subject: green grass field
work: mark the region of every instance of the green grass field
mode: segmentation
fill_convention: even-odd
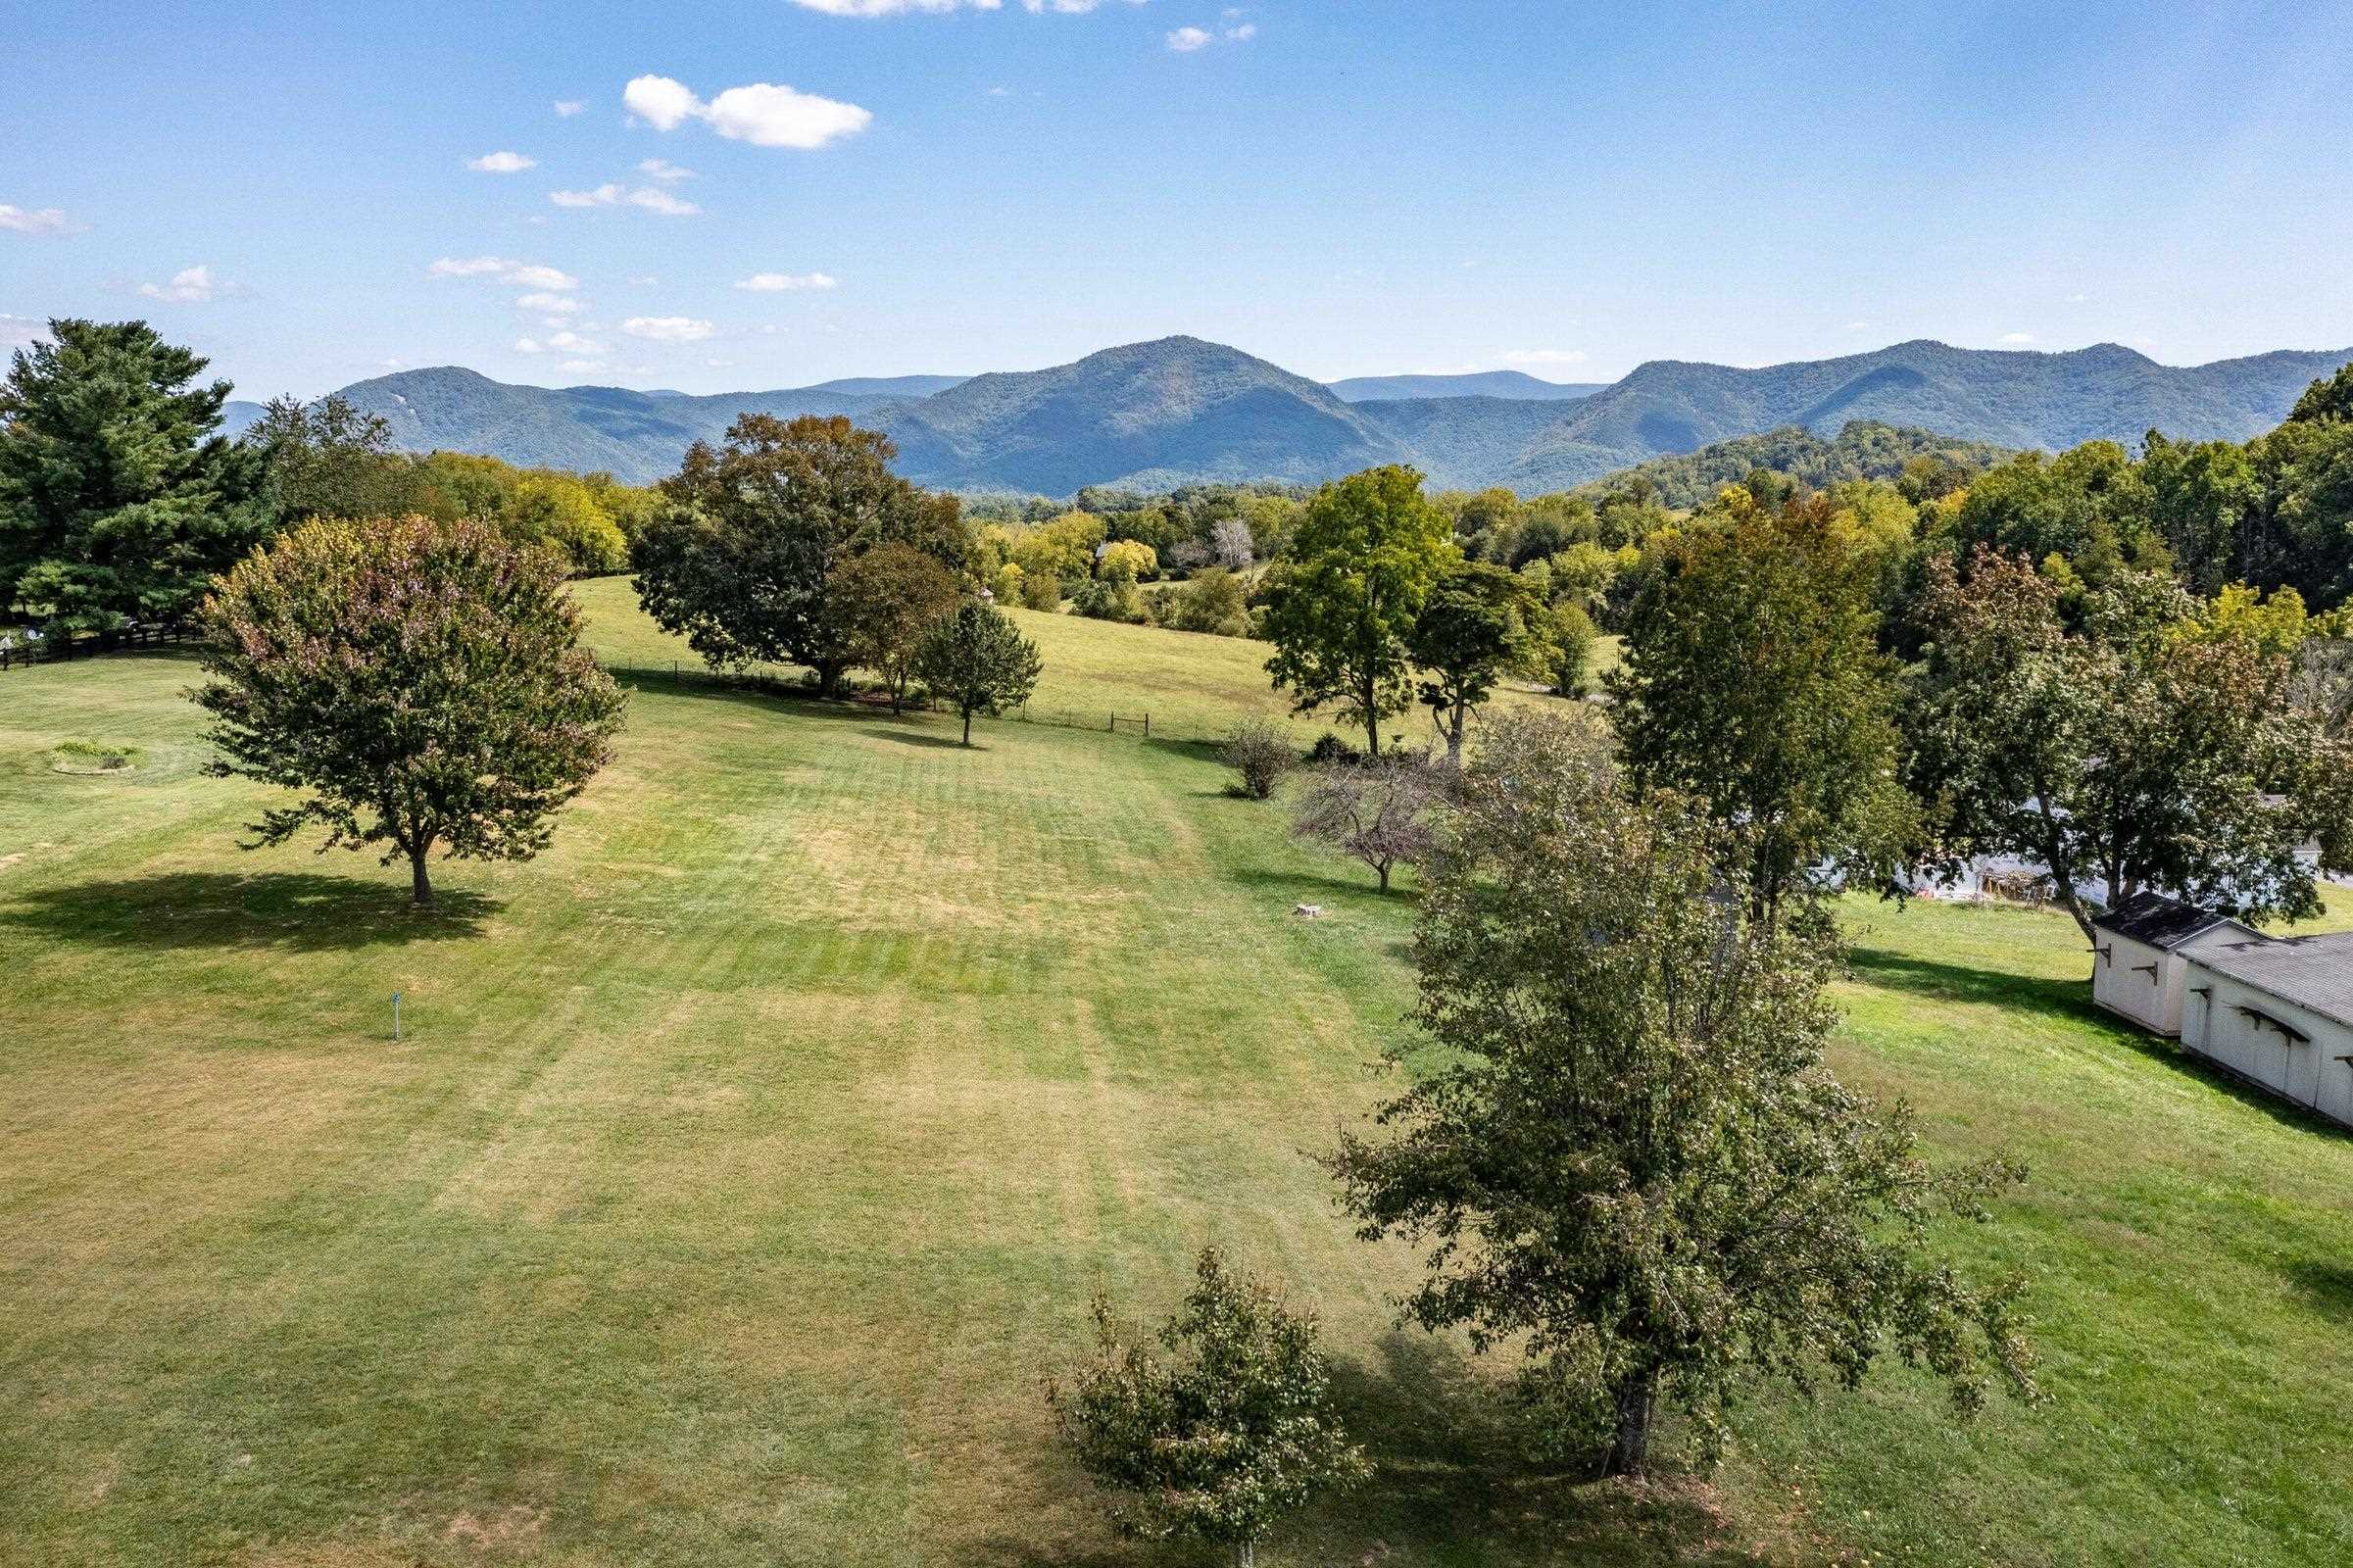
[[[2017,1152],[2034,1180],[1997,1225],[1956,1238],[1975,1261],[2030,1267],[2048,1403],[1955,1428],[1933,1388],[1903,1374],[1813,1405],[1760,1390],[1732,1459],[1714,1474],[1598,1487],[1526,1468],[1478,1396],[1490,1373],[1453,1343],[1389,1327],[1407,1258],[1352,1241],[1310,1155],[1381,1093],[1364,1065],[1403,1030],[1410,898],[1376,899],[1355,867],[1288,846],[1277,810],[1223,795],[1224,772],[1198,747],[1037,725],[983,724],[965,752],[945,720],[804,704],[687,679],[638,678],[619,754],[532,864],[440,867],[438,913],[406,909],[406,875],[362,857],[234,847],[261,791],[205,777],[187,659],[140,655],[0,675],[0,1563],[380,1567],[395,1564],[1170,1564],[1208,1558],[1116,1544],[1052,1441],[1039,1384],[1081,1348],[1083,1299],[1100,1283],[1155,1317],[1172,1303],[1200,1242],[1220,1239],[1324,1310],[1348,1410],[1384,1472],[1369,1492],[1307,1516],[1261,1554],[1276,1564],[2341,1563],[2353,1552],[2353,1141],[2237,1090],[2092,1011],[2074,927],[2037,913],[1855,904],[1843,1074],[1918,1104],[1940,1151]],[[1040,704],[1137,706],[1213,729],[1241,710],[1279,711],[1251,645],[1029,615],[1052,669]],[[607,581],[585,585],[597,645],[616,662],[665,665],[673,651]],[[56,772],[65,741],[136,756],[129,773]]]

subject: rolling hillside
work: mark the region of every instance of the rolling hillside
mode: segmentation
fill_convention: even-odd
[[[1966,350],[1922,340],[1846,358],[1753,368],[1654,361],[1601,390],[1552,385],[1511,372],[1470,377],[1370,377],[1327,387],[1230,347],[1182,336],[1108,349],[1064,366],[972,376],[856,378],[792,389],[701,396],[602,387],[547,388],[508,385],[456,367],[405,371],[346,387],[344,397],[388,420],[401,447],[487,453],[520,465],[598,469],[640,483],[670,473],[692,440],[717,438],[741,412],[844,414],[888,430],[900,444],[903,469],[922,483],[960,490],[1067,495],[1088,484],[1165,488],[1193,481],[1320,481],[1375,463],[1413,463],[1445,487],[1507,486],[1528,493],[1570,488],[1634,465],[1794,426],[1828,439],[1855,419],[1932,433],[1956,443],[2057,450],[2096,436],[2133,443],[2152,427],[2184,439],[2245,439],[2279,422],[2307,384],[2353,358],[2353,351],[2276,353],[2197,367],[2166,367],[2116,344],[2058,354]]]

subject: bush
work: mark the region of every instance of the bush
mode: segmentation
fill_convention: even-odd
[[[1140,624],[1147,619],[1141,596],[1132,578],[1122,576],[1090,580],[1080,586],[1071,601],[1072,612],[1079,615],[1098,619]]]
[[[1050,571],[1024,571],[1019,580],[1020,601],[1023,607],[1035,611],[1056,611],[1061,603],[1060,577]]]
[[[1362,760],[1363,753],[1332,731],[1325,731],[1315,742],[1307,755],[1307,761],[1319,765],[1335,763],[1355,763]]]
[[[1228,568],[1212,565],[1196,573],[1189,581],[1169,594],[1168,622],[1177,629],[1230,636],[1245,636],[1250,629],[1244,585]]]
[[[1236,770],[1241,778],[1233,793],[1259,800],[1270,798],[1283,773],[1296,764],[1299,759],[1279,727],[1266,719],[1251,719],[1237,727],[1222,751],[1222,760]]]

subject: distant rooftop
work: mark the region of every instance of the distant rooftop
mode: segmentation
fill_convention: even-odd
[[[2258,940],[2210,948],[2198,953],[2195,960],[2226,976],[2253,986],[2336,1022],[2353,1025],[2353,931],[2283,940]]]
[[[2166,952],[2216,926],[2227,922],[2230,917],[2152,892],[2145,891],[2133,895],[2094,919],[2094,926]]]

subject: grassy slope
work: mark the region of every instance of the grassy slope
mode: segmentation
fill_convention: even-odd
[[[406,913],[400,875],[360,858],[230,847],[258,792],[202,776],[186,662],[137,657],[0,676],[0,1560],[51,1563],[1083,1563],[1157,1559],[1114,1546],[1048,1442],[1037,1383],[1074,1348],[1089,1289],[1164,1305],[1199,1240],[1224,1238],[1323,1306],[1352,1406],[1388,1475],[1371,1494],[1311,1517],[1265,1560],[1480,1563],[1801,1560],[2335,1562],[2353,1545],[2341,1396],[2353,1368],[2353,1143],[2239,1094],[2089,1011],[2073,928],[2049,916],[1860,906],[1845,1073],[1915,1101],[1945,1150],[2013,1149],[2035,1166],[2030,1195],[1970,1250],[2034,1267],[2051,1405],[1956,1431],[1906,1377],[1813,1407],[1768,1396],[1714,1483],[1589,1489],[1516,1471],[1465,1402],[1455,1348],[1389,1330],[1382,1298],[1408,1277],[1400,1256],[1348,1240],[1306,1154],[1376,1094],[1359,1065],[1401,1028],[1407,905],[1284,844],[1274,812],[1220,796],[1221,772],[1193,749],[1038,726],[985,725],[986,751],[943,746],[944,720],[884,718],[654,679],[639,685],[619,756],[534,864],[445,867],[439,916]],[[1059,679],[1095,698],[1216,720],[1221,696],[1202,650],[1235,666],[1229,706],[1267,703],[1250,646],[1031,616]],[[602,647],[651,664],[666,648],[611,584],[588,585]],[[142,746],[142,771],[113,780],[49,772],[46,749],[67,738]],[[391,991],[406,993],[406,1040],[387,1040]],[[1312,925],[1286,912],[1305,897],[1334,910]]]

